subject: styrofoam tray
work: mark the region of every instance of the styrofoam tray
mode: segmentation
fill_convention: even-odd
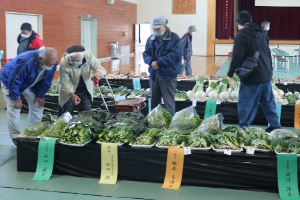
[[[82,147],[91,142],[93,140],[89,140],[87,143],[83,144],[70,144],[62,142],[59,142],[59,143],[64,145],[78,147]]]
[[[24,135],[24,133],[20,134],[19,133],[18,138],[34,139],[37,139],[39,137],[37,136],[28,136]]]
[[[46,95],[51,96],[59,96],[59,94],[56,94],[46,93]]]

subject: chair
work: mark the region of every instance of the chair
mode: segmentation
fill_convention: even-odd
[[[295,56],[297,59],[297,63],[296,63],[298,66],[298,59],[300,55],[299,56],[300,52],[300,49],[294,49],[293,62],[294,64],[295,62]]]
[[[289,53],[285,51],[278,51],[276,52],[275,61],[275,71],[277,71],[277,67],[278,63],[283,63],[283,67],[285,62],[286,63],[287,63],[285,68],[286,68],[287,71],[289,71]]]

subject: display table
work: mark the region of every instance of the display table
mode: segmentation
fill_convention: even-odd
[[[255,155],[247,155],[244,153],[233,154],[230,156],[212,151],[206,151],[192,150],[192,155],[185,155],[182,183],[184,185],[227,188],[249,190],[255,190],[273,192],[278,192],[277,185],[277,160],[276,155],[265,153],[259,153],[255,152]],[[163,183],[166,169],[167,149],[157,148],[140,148],[128,146],[126,147],[120,146],[118,149],[118,180],[122,180],[141,181]],[[85,177],[100,178],[101,168],[101,145],[96,143],[91,143],[84,147],[74,147],[62,145],[57,143],[55,149],[55,157],[53,174]],[[18,146],[17,151],[17,170],[23,172],[35,172],[37,163],[38,147],[39,139],[33,140],[19,138],[17,141]],[[298,159],[298,178],[300,174],[300,159]]]

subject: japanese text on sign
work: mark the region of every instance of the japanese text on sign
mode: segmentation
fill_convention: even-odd
[[[118,172],[118,157],[117,144],[109,143],[102,143],[101,150],[101,175],[99,183],[104,184],[115,184],[117,180]]]

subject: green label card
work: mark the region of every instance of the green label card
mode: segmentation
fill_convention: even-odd
[[[204,120],[215,115],[216,113],[217,101],[215,100],[207,100],[206,103],[205,111]]]
[[[277,154],[277,164],[278,182],[279,192],[281,200],[298,200],[300,199],[299,194],[298,184],[297,167],[297,155],[295,154]]]
[[[38,161],[37,165],[36,172],[32,180],[41,181],[48,181],[51,177],[53,169],[54,159],[54,154],[56,139],[50,138],[41,138],[39,143],[38,152]]]

